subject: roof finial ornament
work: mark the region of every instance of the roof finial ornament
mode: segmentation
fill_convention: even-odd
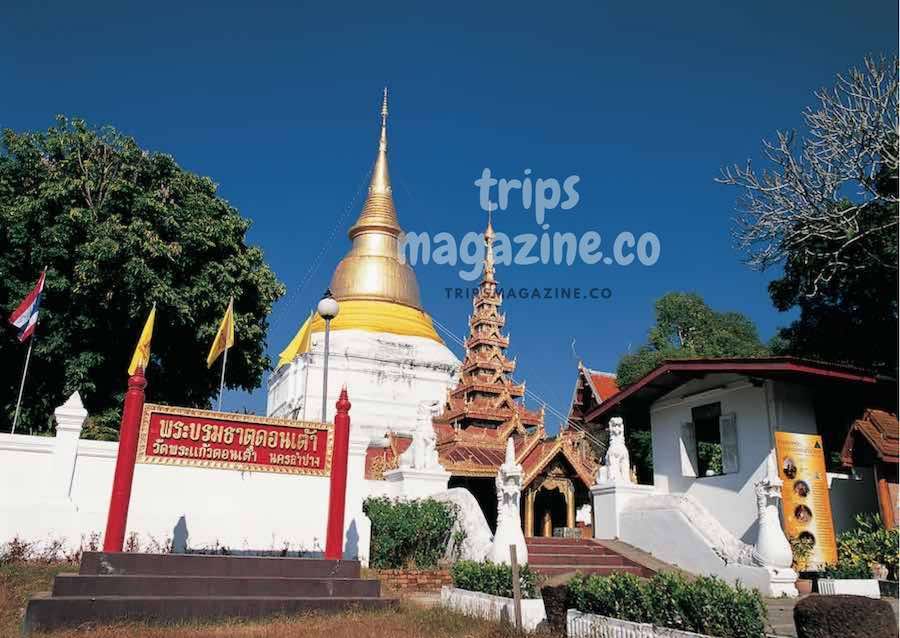
[[[383,90],[383,100],[381,110],[381,117],[382,121],[381,126],[381,133],[380,137],[379,150],[383,152],[387,152],[387,135],[386,130],[387,126],[388,108],[388,89],[386,85]]]
[[[495,235],[492,225],[492,207],[489,201],[488,208],[488,223],[484,234],[485,248],[485,254],[483,272],[484,270],[484,280],[488,282],[493,282],[495,273],[493,244]]]

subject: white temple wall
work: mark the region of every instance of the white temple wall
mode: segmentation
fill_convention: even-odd
[[[280,551],[287,542],[290,551],[321,552],[324,548],[329,492],[329,478],[178,466],[137,464],[135,470],[126,537],[135,531],[144,550],[151,544],[159,548],[175,537],[177,546],[186,529],[188,548],[201,549],[225,546],[234,551]],[[0,433],[0,545],[14,538],[43,544],[60,541],[71,551],[93,534],[102,535],[105,529],[118,443],[77,440],[76,453],[67,467],[57,447],[58,437],[38,437]],[[349,471],[348,498],[345,522],[345,532],[350,528],[373,481],[351,481],[362,474]],[[70,484],[63,484],[58,477],[71,476]]]
[[[769,382],[756,386],[747,379],[721,375],[712,375],[704,380],[687,384],[651,405],[651,429],[653,450],[654,484],[660,493],[685,494],[694,497],[716,516],[727,529],[739,539],[752,544],[756,537],[757,508],[754,484],[764,476],[767,456],[774,445],[774,430],[779,429],[794,432],[816,434],[812,403],[802,389]],[[736,472],[717,476],[699,477],[685,476],[683,471],[682,424],[692,421],[691,408],[714,402],[721,402],[722,414],[734,413],[736,417],[738,468]]]
[[[399,433],[411,433],[415,427],[419,404],[423,401],[445,401],[447,389],[454,386],[459,361],[447,347],[430,339],[356,330],[332,331],[330,338],[327,420],[333,419],[334,407],[342,386],[346,386],[350,395],[352,423],[363,430],[369,439],[380,439],[388,430]],[[275,372],[270,379],[267,406],[267,416],[305,420],[321,420],[324,333],[313,333],[309,352],[302,354]]]
[[[655,486],[658,493],[685,494],[697,498],[734,536],[752,545],[756,536],[757,509],[754,485],[765,473],[766,456],[774,446],[774,431],[783,431],[807,434],[818,434],[811,394],[803,386],[770,381],[754,386],[748,379],[731,375],[712,375],[702,380],[686,384],[653,404],[650,411]],[[706,477],[683,476],[682,424],[691,421],[691,409],[696,406],[720,401],[723,414],[734,413],[736,417],[737,447],[740,468],[735,473]],[[829,474],[831,507],[836,533],[852,528],[854,515],[861,512],[877,512],[874,484],[871,476],[864,469],[855,475]]]

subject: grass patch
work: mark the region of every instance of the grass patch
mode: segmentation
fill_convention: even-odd
[[[14,562],[0,562],[0,636],[11,637],[19,635],[21,623],[27,601],[34,593],[51,590],[54,575],[63,572],[77,572],[78,565],[67,562],[46,562],[16,561]]]
[[[162,626],[128,623],[94,626],[37,635],[55,638],[119,638],[126,636],[133,638],[296,638],[359,638],[365,636],[378,636],[384,638],[513,638],[517,633],[508,625],[472,618],[437,607],[427,608],[403,601],[398,611],[351,611],[335,615],[309,614],[250,621],[223,620],[219,623],[200,623]],[[49,591],[53,578],[57,573],[78,570],[72,563],[48,563],[17,562],[0,564],[0,636],[19,636],[22,615],[27,599],[37,591]],[[550,634],[529,634],[541,638],[550,638]]]
[[[439,607],[425,608],[404,602],[397,611],[351,611],[334,615],[307,614],[291,617],[282,617],[253,621],[224,621],[220,623],[185,624],[172,626],[156,626],[128,623],[89,627],[35,635],[53,638],[120,638],[124,636],[135,638],[296,638],[357,638],[363,636],[378,636],[382,638],[514,638],[518,634],[508,625],[471,618]]]

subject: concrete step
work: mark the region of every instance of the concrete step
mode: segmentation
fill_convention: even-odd
[[[561,554],[557,553],[549,554],[538,554],[529,552],[528,563],[536,568],[545,566],[568,565],[599,566],[614,566],[631,565],[632,563],[620,555],[610,554]]]
[[[597,545],[592,539],[579,539],[555,537],[526,537],[526,544],[533,544],[537,545],[541,544],[560,545]]]
[[[223,597],[253,596],[262,597],[377,597],[381,594],[379,581],[348,578],[300,578],[278,577],[134,575],[96,575],[60,574],[55,579],[52,593],[53,597],[90,596],[108,596],[131,597],[161,596],[176,597],[182,596],[197,597],[204,596]]]
[[[314,611],[332,613],[350,609],[381,609],[397,606],[397,600],[384,598],[333,597],[219,596],[154,596],[138,597],[116,596],[75,596],[52,598],[45,595],[30,599],[26,611],[23,632],[26,636],[32,632],[97,623],[123,621],[141,621],[170,624],[190,620],[233,618],[249,619],[284,614],[293,614]]]
[[[584,556],[605,556],[618,555],[616,552],[598,545],[592,547],[563,545],[558,546],[542,544],[540,545],[527,545],[529,555],[556,555],[560,554]]]
[[[360,574],[360,565],[358,561],[336,561],[320,559],[268,557],[174,554],[156,554],[84,552],[79,572],[83,575],[134,575],[221,576],[314,578],[358,578]]]
[[[587,575],[594,574],[606,576],[615,573],[630,573],[637,576],[648,577],[652,576],[652,572],[636,565],[606,566],[587,566],[576,564],[573,565],[535,566],[535,571],[546,576],[550,576],[573,573],[579,573]]]

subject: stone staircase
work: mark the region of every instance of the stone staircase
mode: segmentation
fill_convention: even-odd
[[[359,561],[334,561],[317,559],[85,552],[78,574],[60,574],[54,581],[52,591],[32,598],[27,605],[22,634],[100,622],[139,621],[170,623],[193,620],[228,618],[252,618],[308,612],[337,612],[348,608],[371,609],[396,606],[397,600],[380,597],[380,581],[361,579]]]
[[[544,537],[525,538],[529,556],[528,564],[538,573],[548,576],[577,572],[585,574],[594,574],[607,575],[614,572],[624,572],[644,577],[651,577],[655,571],[636,562],[592,539],[579,539]]]

